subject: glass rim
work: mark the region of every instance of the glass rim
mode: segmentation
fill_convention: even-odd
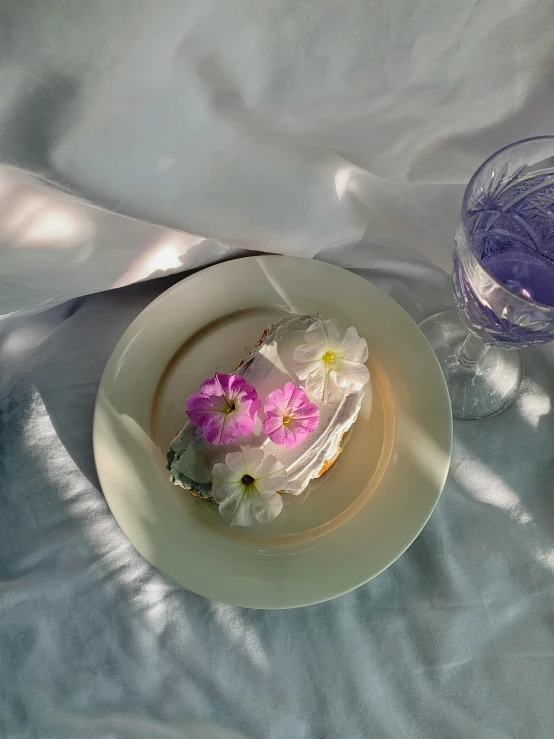
[[[497,287],[504,292],[511,301],[515,301],[519,303],[523,306],[533,305],[548,313],[554,314],[554,306],[539,302],[529,298],[524,298],[511,291],[486,268],[483,263],[469,247],[470,240],[466,222],[466,215],[468,208],[468,202],[471,191],[476,180],[484,168],[502,153],[526,143],[544,141],[551,141],[553,144],[553,157],[554,155],[554,135],[541,135],[543,136],[530,137],[513,142],[492,153],[487,159],[482,162],[472,175],[465,189],[462,202],[461,215],[461,223],[465,239],[465,244],[461,246],[479,266],[490,278]]]

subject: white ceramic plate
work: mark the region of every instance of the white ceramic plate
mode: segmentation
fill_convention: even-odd
[[[433,353],[414,322],[391,298],[361,277],[318,261],[266,255],[219,264],[187,278],[164,293],[137,317],[115,348],[101,380],[94,416],[94,451],[99,478],[109,506],[125,534],[146,559],[184,587],[212,599],[236,605],[260,608],[283,608],[314,604],[342,594],[370,580],[395,560],[422,530],[438,499],[449,468],[452,425],[449,400],[443,376]],[[331,470],[299,497],[286,496],[284,512],[273,524],[231,529],[212,504],[197,499],[169,482],[164,459],[169,443],[185,422],[185,398],[216,371],[232,372],[271,322],[288,313],[319,313],[356,327],[369,344],[371,381],[360,414],[342,454]]]

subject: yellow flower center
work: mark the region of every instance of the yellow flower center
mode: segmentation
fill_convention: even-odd
[[[236,405],[234,401],[228,401],[227,399],[226,404],[227,402],[227,407],[222,411],[226,414],[230,414],[236,410]]]
[[[292,418],[288,416],[284,416],[283,419],[283,425],[288,426],[292,422]]]
[[[324,353],[322,357],[322,361],[325,363],[330,363],[334,361],[335,359],[335,352],[331,351],[328,351]]]

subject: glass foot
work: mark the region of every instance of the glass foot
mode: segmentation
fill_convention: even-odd
[[[523,362],[520,350],[507,350],[482,344],[478,339],[472,338],[469,342],[474,342],[468,351],[462,351],[462,347],[468,336],[468,331],[455,310],[450,310],[434,315],[422,322],[420,328],[433,348],[446,378],[451,400],[453,417],[459,420],[477,420],[497,414],[509,405],[517,395],[523,375]]]

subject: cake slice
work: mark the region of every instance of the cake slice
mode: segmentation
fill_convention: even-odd
[[[265,330],[259,343],[234,372],[255,388],[262,407],[268,395],[292,382],[305,389],[319,410],[319,421],[315,430],[292,448],[275,443],[262,430],[262,413],[255,420],[251,433],[227,444],[212,444],[207,441],[202,431],[189,421],[171,443],[167,458],[167,464],[171,481],[198,497],[215,502],[212,490],[214,465],[223,465],[229,453],[255,448],[263,450],[265,456],[271,455],[285,468],[287,481],[281,493],[299,494],[307,487],[310,481],[323,475],[339,457],[344,436],[356,421],[364,394],[363,385],[367,381],[368,373],[363,363],[367,357],[367,344],[352,327],[339,334],[337,321],[325,321],[318,315],[293,315],[280,320]],[[317,347],[305,343],[307,337],[310,342],[315,342],[324,325],[331,340],[335,340],[337,351],[325,351],[322,358],[330,366],[338,365],[341,348],[356,344],[362,362],[343,362],[352,371],[355,381],[347,382],[339,372],[334,374],[336,382],[331,391],[324,385],[315,362],[310,359]],[[298,357],[305,362],[299,366]],[[298,379],[308,374],[304,381]]]

